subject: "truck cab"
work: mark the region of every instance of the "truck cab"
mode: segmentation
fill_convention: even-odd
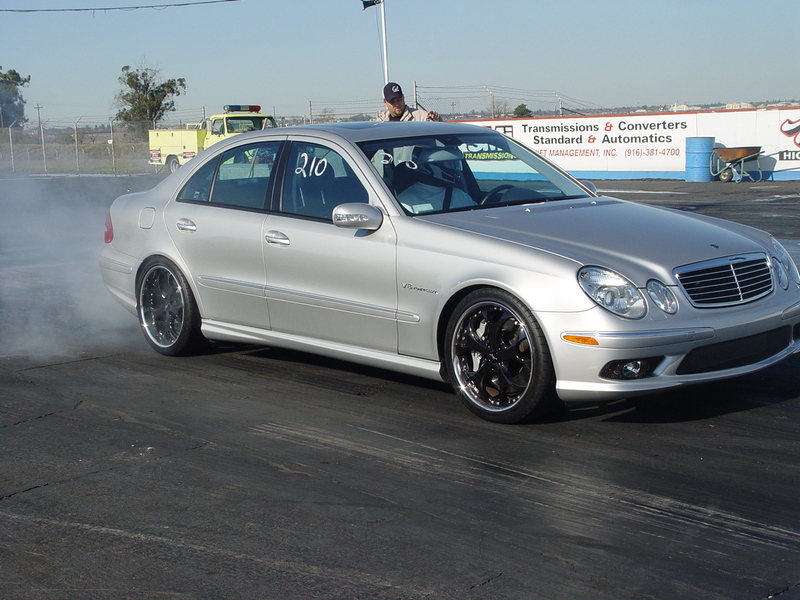
[[[217,141],[226,137],[250,131],[278,127],[271,115],[260,114],[261,107],[257,105],[225,105],[225,114],[215,115],[209,119],[206,128],[209,132],[209,136]]]

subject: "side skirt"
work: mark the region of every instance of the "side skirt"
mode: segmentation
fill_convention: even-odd
[[[445,381],[440,362],[393,354],[323,340],[313,339],[256,328],[214,321],[203,321],[201,330],[204,336],[211,340],[256,344],[296,350],[389,370],[436,381]]]

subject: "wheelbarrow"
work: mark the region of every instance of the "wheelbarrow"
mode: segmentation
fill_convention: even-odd
[[[721,182],[728,182],[733,180],[739,183],[746,177],[753,181],[761,181],[762,175],[759,159],[762,155],[761,146],[745,147],[714,148],[710,160],[710,170],[712,177],[718,176]],[[751,172],[746,170],[744,164],[748,162],[755,162],[756,170]],[[752,175],[757,172],[757,179]]]

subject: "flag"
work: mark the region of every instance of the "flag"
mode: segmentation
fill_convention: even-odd
[[[382,0],[362,0],[363,8],[364,9],[374,6],[381,3]]]

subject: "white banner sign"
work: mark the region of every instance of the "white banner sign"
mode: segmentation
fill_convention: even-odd
[[[765,178],[780,179],[800,179],[800,108],[785,109],[759,109],[618,115],[593,117],[570,117],[476,121],[472,123],[495,129],[517,140],[548,158],[577,177],[604,179],[649,178],[683,178],[686,165],[686,139],[694,137],[713,137],[715,147],[760,147],[762,152],[759,164]]]

